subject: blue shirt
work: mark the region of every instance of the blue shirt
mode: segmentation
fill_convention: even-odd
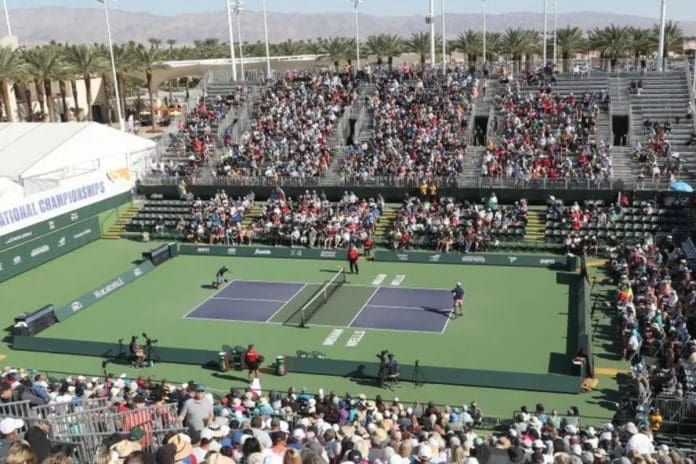
[[[460,286],[456,286],[452,291],[453,298],[458,300],[463,298],[464,294],[465,293],[463,288]]]

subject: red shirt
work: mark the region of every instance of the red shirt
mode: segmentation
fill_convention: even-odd
[[[351,248],[348,252],[348,259],[351,260],[357,260],[359,256],[359,253],[357,249],[355,248]]]

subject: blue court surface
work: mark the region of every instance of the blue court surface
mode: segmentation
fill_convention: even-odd
[[[358,313],[350,324],[350,328],[365,328],[428,332],[444,332],[452,307],[452,296],[448,290],[379,287]]]
[[[185,318],[227,320],[254,322],[269,322],[272,318],[278,312],[304,288],[304,284],[294,283],[260,282],[250,281],[234,281],[221,289],[215,294],[188,314]]]
[[[452,296],[448,290],[438,289],[424,289],[393,287],[376,287],[367,302],[356,301],[355,315],[348,326],[354,328],[437,333],[444,333],[452,306]],[[246,322],[279,323],[270,321],[307,286],[301,283],[292,283],[238,280],[228,284],[185,316],[191,319],[205,319]],[[332,304],[330,299],[326,305]]]

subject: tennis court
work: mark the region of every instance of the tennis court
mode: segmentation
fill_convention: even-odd
[[[310,319],[325,305],[333,304],[331,297],[339,288],[344,297],[339,299],[343,315],[354,315],[345,327],[356,328],[441,333],[445,331],[451,308],[451,296],[449,291],[441,289],[431,289],[376,287],[345,285],[345,272],[341,271],[324,285],[284,282],[235,280],[226,285],[186,315],[185,319],[206,319],[210,320],[294,325],[299,326],[313,325]]]

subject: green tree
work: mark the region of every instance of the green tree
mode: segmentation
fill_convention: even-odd
[[[412,53],[419,54],[421,66],[425,66],[427,56],[430,52],[430,32],[419,32],[417,33],[413,33],[410,38],[405,41],[405,49]],[[436,34],[435,39],[436,44],[441,43],[441,37]]]
[[[589,34],[589,42],[592,49],[599,51],[602,57],[610,59],[612,67],[616,67],[617,59],[627,57],[631,49],[632,36],[630,28],[626,27],[617,26],[613,24],[603,29],[596,27]]]
[[[22,55],[27,64],[29,72],[33,75],[38,89],[43,86],[42,93],[46,100],[47,116],[49,121],[53,122],[55,114],[55,106],[51,90],[51,84],[53,80],[61,79],[64,75],[66,67],[63,57],[61,47],[54,45],[44,45],[46,46],[37,47],[30,49],[23,49]]]
[[[91,81],[92,77],[104,71],[108,66],[107,62],[102,49],[94,45],[83,45],[76,45],[65,47],[65,60],[71,71],[78,75],[83,79],[85,87],[87,102],[87,117],[89,121],[93,121],[92,108],[92,90]]]
[[[587,47],[587,42],[583,35],[583,31],[578,27],[567,27],[563,28],[559,28],[557,32],[557,48],[562,60],[565,61],[569,60],[575,54],[585,51]]]
[[[477,31],[468,30],[462,33],[453,41],[452,46],[455,50],[460,52],[466,55],[469,62],[476,62],[479,55],[482,51],[483,46],[482,33]]]
[[[342,37],[335,37],[325,40],[323,43],[323,49],[335,66],[336,71],[339,71],[340,60],[347,59],[351,52],[350,45],[350,41]]]
[[[400,55],[404,47],[404,43],[400,36],[389,34],[370,35],[365,42],[364,47],[367,54],[373,56],[377,59],[378,66],[381,67],[385,57],[387,60],[391,69],[394,57]]]
[[[153,82],[153,72],[160,69],[165,69],[168,67],[163,62],[164,58],[164,54],[162,50],[152,45],[149,48],[141,45],[134,52],[134,69],[145,73],[146,83],[149,98],[151,122],[151,130],[156,132],[156,121],[157,119],[155,109],[154,94],[152,86]]]
[[[271,47],[271,54],[275,56],[291,56],[300,55],[305,53],[305,44],[302,42],[297,42],[290,39],[284,42],[277,44],[273,44]]]
[[[116,76],[121,102],[121,108],[124,113],[120,117],[125,117],[126,102],[126,88],[127,74],[128,72],[136,69],[135,58],[135,54],[136,46],[133,42],[122,45],[114,46],[114,60],[116,68]],[[104,49],[104,53],[108,53],[108,49]]]
[[[680,52],[682,51],[683,41],[683,32],[678,22],[674,22],[670,20],[666,22],[665,27],[664,52],[664,57],[668,56],[669,51]],[[652,34],[654,37],[655,50],[657,48],[659,40],[659,25],[655,25],[652,30]]]
[[[529,56],[540,51],[540,37],[538,32],[536,31],[519,28],[514,29],[508,28],[500,39],[500,47],[499,51],[503,54],[508,56],[514,61],[521,61],[523,56]]]
[[[14,121],[11,109],[10,96],[8,89],[9,84],[14,84],[21,80],[25,75],[26,66],[22,59],[21,54],[8,47],[0,47],[0,89],[5,115],[5,119],[10,122]]]
[[[631,27],[629,28],[631,37],[630,48],[637,64],[641,56],[652,55],[657,48],[657,39],[652,31],[644,29]]]

